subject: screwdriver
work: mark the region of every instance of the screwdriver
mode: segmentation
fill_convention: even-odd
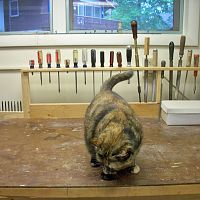
[[[47,67],[50,68],[51,68],[51,53],[47,53],[46,57],[47,63]],[[51,83],[51,76],[49,71],[49,83]]]
[[[64,60],[65,66],[65,68],[69,68],[70,66],[70,61],[71,60],[68,59]],[[68,74],[68,71],[67,72]]]
[[[34,60],[29,60],[30,69],[34,69]],[[33,76],[33,71],[32,74]]]
[[[139,56],[138,52],[137,37],[137,21],[133,20],[132,22],[131,20],[131,25],[134,42],[135,52],[135,59],[136,67],[139,67]],[[137,70],[137,76],[138,88],[138,92],[139,102],[141,102],[141,90],[140,81],[140,77],[139,70]]]
[[[114,51],[110,51],[110,67],[113,67],[114,57]],[[112,71],[110,71],[110,78],[112,75]]]
[[[144,64],[145,67],[148,67],[148,63],[149,47],[150,39],[149,37],[145,37],[144,48],[144,53],[145,57]],[[144,73],[144,101],[147,102],[148,98],[148,71],[145,70]]]
[[[194,57],[194,67],[198,67],[199,65],[199,54],[195,54]],[[194,95],[196,92],[196,80],[198,73],[199,72],[195,70],[194,73]]]
[[[100,51],[100,61],[101,67],[104,67],[105,58],[104,55],[104,51]],[[102,71],[102,84],[104,80],[103,79],[104,79],[103,76],[103,69]]]
[[[74,68],[78,68],[78,50],[73,50],[73,56]],[[76,93],[77,95],[77,91],[78,87],[77,89],[78,86],[77,79],[77,71],[75,71],[75,81]]]
[[[117,59],[118,67],[122,67],[122,55],[120,51],[118,52],[117,53]],[[121,71],[120,70],[120,72],[121,72]]]
[[[83,68],[87,68],[87,59],[88,61],[87,49],[85,48],[83,49],[82,50],[82,56]],[[84,71],[84,76],[85,86],[86,84],[86,71]]]
[[[43,60],[43,55],[42,50],[40,50],[37,52],[38,58],[39,69],[40,68],[42,68]],[[42,84],[42,72],[40,72],[40,76],[41,86]]]
[[[92,67],[96,67],[96,50],[95,49],[91,49],[91,59]],[[93,93],[95,97],[95,75],[93,70]]]
[[[156,73],[157,75],[156,71],[153,71],[152,78],[153,79],[152,82],[152,102],[155,102],[156,94]],[[153,50],[153,55],[152,64],[155,68],[156,67],[158,66],[157,62],[158,64],[158,50],[156,49]]]
[[[192,54],[192,50],[188,50],[187,55],[186,67],[190,67],[191,66]],[[183,96],[182,96],[184,99],[185,93],[186,84],[188,75],[188,71],[187,69],[185,79],[183,92]]]
[[[180,45],[179,56],[178,67],[182,67],[182,59],[184,54],[184,50],[186,37],[183,35],[182,34],[180,41]],[[176,86],[175,95],[175,99],[178,99],[179,90],[180,86],[181,75],[181,71],[179,70],[177,71]]]
[[[56,50],[55,54],[56,56],[56,68],[60,68],[61,58],[60,50]],[[58,71],[58,91],[60,94],[60,75]]]
[[[127,46],[126,51],[127,65],[127,67],[131,67],[132,51],[132,50],[131,46]],[[128,81],[128,84],[130,84],[130,78]]]
[[[173,67],[173,62],[174,48],[174,42],[171,41],[169,44],[169,57],[170,67]],[[173,70],[169,71],[169,100],[172,100],[173,83],[173,71],[171,71]]]

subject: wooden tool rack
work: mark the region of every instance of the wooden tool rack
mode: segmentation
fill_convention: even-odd
[[[21,70],[22,83],[23,109],[25,118],[83,118],[86,109],[89,103],[32,103],[30,95],[30,87],[29,74],[33,72],[36,73],[46,73],[50,72],[53,73],[60,72],[58,73],[67,72],[77,72],[77,73],[86,71],[87,72],[92,72],[111,71],[120,72],[126,71],[131,69],[136,72],[137,70],[142,71],[148,70],[149,71],[157,71],[156,86],[156,102],[129,102],[130,106],[133,107],[137,115],[139,116],[151,118],[158,118],[160,113],[161,89],[161,72],[164,71],[168,73],[170,70],[175,71],[179,70],[184,71],[195,71],[200,70],[199,68],[191,67],[190,68],[186,67],[164,67],[166,68],[160,67],[129,67],[131,68],[123,67],[120,68],[62,68],[58,68],[44,69],[46,68],[38,69],[40,68],[34,69],[25,69]]]

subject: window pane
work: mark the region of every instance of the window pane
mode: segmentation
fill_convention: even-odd
[[[118,30],[118,23],[122,21],[122,26],[123,30],[130,30],[130,23],[133,19],[138,21],[138,29],[142,31],[148,31],[152,32],[157,31],[161,32],[164,31],[180,31],[180,0],[70,0],[70,8],[75,7],[80,5],[85,8],[85,14],[81,15],[76,12],[72,12],[70,18],[71,25],[70,30]]]
[[[50,1],[48,0],[0,0],[0,16],[2,16],[0,19],[0,32],[6,32],[25,31],[50,31]]]

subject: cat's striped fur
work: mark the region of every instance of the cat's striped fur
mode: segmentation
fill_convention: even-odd
[[[141,124],[135,116],[134,112],[132,109],[124,99],[116,93],[112,91],[112,88],[118,83],[122,81],[127,80],[132,77],[133,73],[132,71],[126,71],[126,72],[117,74],[104,82],[99,93],[95,97],[87,109],[85,116],[85,120],[84,124],[85,128],[85,140],[87,148],[91,155],[91,166],[102,166],[103,170],[103,178],[107,179],[110,176],[117,173],[119,171],[130,168],[134,169],[135,165],[135,158],[138,152],[141,145],[143,132]]]

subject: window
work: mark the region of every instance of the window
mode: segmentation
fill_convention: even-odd
[[[82,25],[78,25],[80,15],[76,12],[71,13],[70,19],[73,23],[69,30],[105,30],[103,31],[112,30],[118,30],[118,23],[121,22],[124,31],[130,30],[130,23],[133,19],[138,21],[138,29],[143,32],[180,32],[182,29],[182,20],[183,0],[80,0],[69,0],[70,9],[76,5],[77,6],[81,5],[85,7],[85,15],[81,14],[83,23],[85,27]],[[90,19],[87,19],[89,15]]]
[[[0,31],[3,32],[7,32],[26,31],[32,32],[45,31],[50,31],[50,1],[48,0],[0,0],[0,16],[3,16],[0,20]]]
[[[119,21],[116,19],[112,19],[114,9],[103,7],[105,0],[98,1],[98,3],[93,0],[87,0],[92,8],[89,16],[86,17],[86,5],[84,4],[85,0],[79,0],[75,1],[69,0],[18,0],[19,17],[12,17],[15,19],[19,18],[22,12],[21,7],[21,2],[48,2],[49,6],[44,9],[40,9],[38,18],[40,18],[42,13],[46,13],[48,11],[49,16],[47,26],[37,27],[29,29],[24,29],[23,35],[15,33],[11,23],[10,25],[11,29],[9,29],[8,22],[9,22],[8,17],[9,13],[8,8],[8,0],[0,0],[0,30],[2,34],[0,36],[0,47],[19,46],[32,46],[73,45],[100,45],[111,46],[122,45],[124,46],[133,44],[133,38],[130,30],[126,31],[123,23],[123,32],[118,34],[117,33],[114,28],[109,28]],[[138,45],[144,45],[144,37],[151,37],[151,45],[168,45],[170,41],[174,41],[175,45],[179,45],[180,39],[180,35],[186,35],[186,46],[198,46],[199,42],[198,37],[199,39],[200,11],[200,0],[180,0],[184,1],[183,14],[176,11],[179,7],[174,4],[179,1],[174,2],[173,27],[173,35],[171,31],[167,31],[157,34],[159,32],[143,32],[140,30],[138,37]],[[179,23],[183,24],[182,30],[178,31]],[[31,15],[33,16],[33,9],[28,6]],[[45,30],[50,30],[47,35],[42,32]],[[175,20],[176,16],[182,20],[179,21]],[[34,34],[26,34],[33,31],[36,30]],[[77,18],[76,22],[73,17],[75,14]],[[104,26],[103,31],[98,27]],[[149,2],[153,0],[145,0],[145,2]],[[170,18],[167,14],[164,18]],[[141,26],[139,20],[137,26]],[[31,19],[27,21],[32,23]],[[6,34],[10,32],[13,35]],[[70,5],[74,2],[74,6]],[[73,25],[77,23],[77,27]],[[88,26],[87,30],[84,28]],[[107,3],[110,0],[106,0]],[[82,1],[82,4],[78,3]],[[158,8],[159,11],[162,8]],[[168,26],[172,23],[171,21]],[[98,30],[100,31],[93,31]]]

